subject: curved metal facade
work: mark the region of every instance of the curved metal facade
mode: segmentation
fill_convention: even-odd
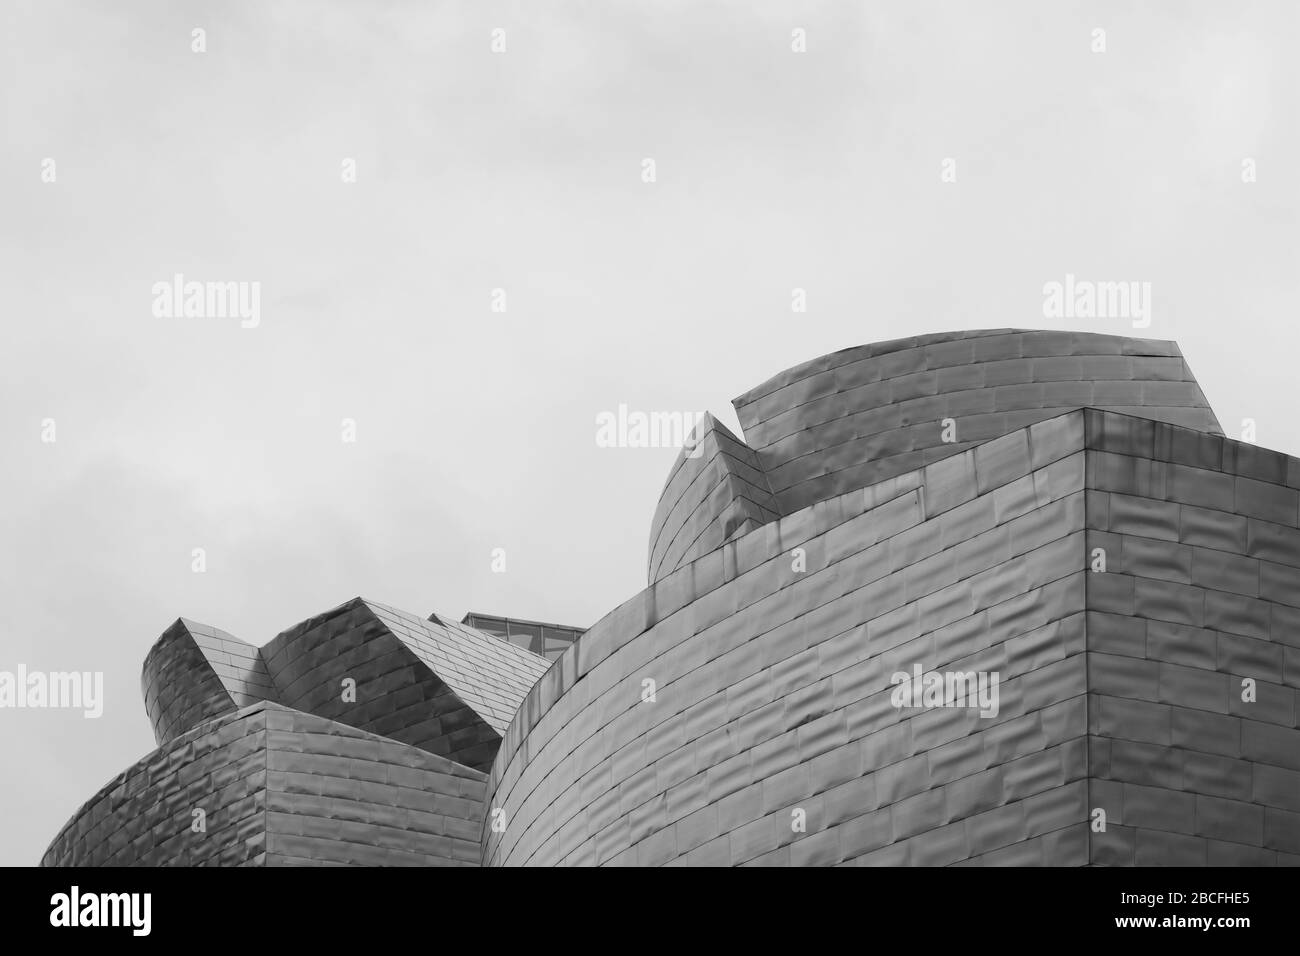
[[[478,865],[485,776],[478,767],[490,766],[506,725],[532,682],[549,666],[546,659],[467,626],[426,620],[358,598],[291,628],[259,650],[203,624],[180,619],[164,632],[146,657],[142,681],[146,705],[161,746],[106,785],[71,818],[44,854],[41,865]]]
[[[719,472],[724,472],[731,490],[722,503],[746,500],[753,523],[733,521],[732,536],[775,516],[791,514],[814,503],[913,470],[1025,426],[1082,407],[1105,408],[1222,435],[1219,424],[1175,343],[1087,333],[1010,330],[988,330],[920,336],[843,350],[796,366],[772,378],[733,401],[746,437],[744,443],[711,419],[702,430],[705,455],[689,459],[684,451],[664,489],[651,530],[650,582],[720,544]]]
[[[280,703],[397,740],[484,771],[491,764],[504,729],[528,689],[550,664],[545,658],[463,625],[424,620],[389,607],[357,598],[280,634],[261,650]],[[342,694],[343,681],[352,680],[354,696]]]
[[[1021,844],[1022,859],[1085,861],[1086,726],[1083,638],[1084,457],[1082,413],[1076,412],[959,455],[871,494],[849,493],[773,523],[670,575],[593,627],[532,692],[503,745],[489,782],[489,805],[509,821],[504,833],[485,832],[485,863],[520,864],[952,863]],[[999,718],[987,721],[971,711],[902,712],[891,707],[889,675],[918,663],[999,670],[1004,680]],[[1013,802],[1030,814],[1020,827],[982,836],[987,818]],[[973,480],[985,459],[1010,464]]]
[[[507,820],[505,830],[484,829],[485,864],[907,865],[976,864],[1300,864],[1300,627],[1300,461],[1214,435],[1109,412],[1077,410],[1017,431],[859,491],[829,498],[758,529],[669,574],[593,627],[528,695],[489,775],[487,806]],[[892,705],[890,675],[917,665],[928,671],[995,671],[1001,675],[1001,707],[993,718],[968,709],[900,709]],[[1097,809],[1106,812],[1105,830],[1090,826]]]
[[[81,808],[56,837],[41,862],[46,866],[477,865],[484,777],[481,773],[406,745],[274,704],[261,702],[202,725],[174,739],[115,778]]]
[[[274,699],[275,692],[258,650],[223,631],[185,619],[178,619],[159,639],[147,655],[142,674],[142,692],[157,742],[161,745],[203,723],[260,700]]]
[[[662,493],[652,524],[648,573],[651,581],[715,549],[728,540],[780,517],[780,507],[767,484],[767,479],[754,452],[711,415],[707,415],[694,435],[694,451],[679,458]]]
[[[1225,438],[1175,344],[1097,335],[1004,330],[928,336],[847,350],[792,368],[736,400],[745,440],[708,416],[670,474],[651,526],[647,588],[593,626],[553,663],[474,629],[356,599],[288,630],[259,650],[192,621],[173,624],[145,660],[144,695],[162,747],[101,790],[58,835],[43,863],[621,865],[1300,865],[1300,460]],[[996,696],[950,700],[920,688],[930,676],[987,679]],[[188,830],[193,809],[204,809],[210,826],[201,838]],[[898,695],[914,674],[917,698]]]
[[[1002,330],[919,337],[846,350],[788,370],[735,400],[741,424],[786,512],[912,469],[1035,422],[1082,406],[1113,410],[1220,434],[1219,424],[1175,343],[1087,333]],[[945,439],[944,420],[952,422],[952,437]]]

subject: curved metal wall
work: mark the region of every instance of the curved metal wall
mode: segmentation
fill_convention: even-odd
[[[878,499],[860,492],[822,503],[737,540],[666,577],[590,629],[530,693],[505,738],[489,780],[487,814],[502,810],[505,829],[484,831],[484,865],[542,864],[949,863],[961,860],[1086,861],[1086,725],[1083,643],[1083,415],[1078,412],[1023,430],[931,466],[916,480],[891,482]],[[890,707],[890,673],[916,664],[998,670],[1004,679],[1000,717],[982,721],[967,711],[900,711]],[[807,570],[795,570],[790,551],[804,548]],[[803,811],[806,833],[792,828],[795,811]]]
[[[778,508],[754,453],[711,415],[706,415],[696,432],[693,449],[681,453],[662,493],[651,526],[648,580],[653,581],[721,545],[725,541],[779,517]]]
[[[271,865],[478,865],[484,775],[436,756],[326,719],[261,702],[220,718],[172,740],[122,773],[82,806],[57,835],[42,859],[42,866]],[[196,831],[194,810],[203,810],[203,828]]]
[[[786,370],[734,401],[748,446],[754,450],[785,515],[820,500],[902,473],[1024,426],[1084,406],[1105,408],[1222,435],[1222,430],[1175,343],[1090,333],[1013,330],[987,330],[922,336],[844,350]],[[953,421],[955,435],[944,435],[944,419]]]
[[[733,401],[745,434],[743,442],[709,415],[701,427],[697,449],[680,453],[660,497],[650,532],[648,579],[650,583],[738,535],[815,503],[921,467],[1027,425],[1082,407],[1100,407],[1222,435],[1221,428],[1175,343],[1098,334],[1003,329],[936,334],[862,346],[827,355],[782,372]]]
[[[147,712],[154,730],[156,743],[162,745],[201,724],[237,710],[237,706],[229,690],[215,671],[211,660],[191,632],[189,623],[179,618],[158,639],[147,654],[142,671],[142,692]]]
[[[285,705],[397,740],[481,770],[490,766],[506,724],[529,686],[550,664],[545,658],[467,627],[437,624],[358,598],[283,632],[261,650],[279,699]],[[344,697],[341,683],[349,677],[355,682],[355,700]]]
[[[498,811],[504,830],[482,829],[484,865],[616,864],[945,864],[1298,865],[1300,855],[1300,460],[1210,434],[1111,412],[1076,409],[857,492],[823,501],[744,535],[661,579],[590,629],[529,694],[504,739],[488,781],[485,820]],[[891,705],[889,677],[916,664],[927,670],[997,671],[1002,678],[1000,713],[988,720],[962,709],[899,710]],[[1107,830],[1092,833],[1089,814],[1098,806],[1107,812]],[[1104,571],[1094,570],[1097,547],[1109,558]],[[795,568],[793,549],[802,548],[806,569]],[[1242,699],[1247,678],[1256,697]]]
[[[681,456],[658,503],[651,534],[648,588],[601,620],[554,663],[470,628],[356,599],[285,632],[260,651],[206,626],[178,620],[153,647],[143,669],[146,704],[162,747],[107,785],[64,827],[42,862],[57,864],[1125,864],[1300,865],[1300,460],[1224,438],[1174,345],[1103,336],[1006,330],[923,337],[840,352],[790,370],[737,401],[752,448],[710,417],[698,433],[700,456]],[[915,669],[998,676],[1000,701],[991,709],[898,705],[892,677]],[[930,442],[939,417],[954,418],[958,441]],[[356,701],[340,694],[344,677],[356,679]],[[190,827],[194,808],[207,814],[201,833]],[[1096,809],[1106,810],[1106,829],[1089,827]],[[491,769],[490,777],[440,756]]]

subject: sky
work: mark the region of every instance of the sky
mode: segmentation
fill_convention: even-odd
[[[253,644],[358,595],[421,614],[477,611],[588,626],[644,587],[650,519],[677,450],[598,446],[596,422],[603,411],[712,412],[739,433],[730,400],[788,366],[851,345],[958,328],[1063,328],[1176,340],[1230,437],[1253,418],[1258,444],[1300,456],[1295,380],[1300,288],[1299,6],[1292,2],[768,2],[657,0],[586,2],[86,2],[6,0],[0,6],[0,451],[0,670],[103,672],[103,716],[58,709],[0,709],[0,864],[34,865],[66,819],[104,783],[155,747],[139,688],[146,651],[178,615],[219,627]],[[1151,283],[1151,321],[1045,317],[1043,285],[1066,278]],[[188,281],[259,283],[259,316],[157,314],[154,284]],[[792,312],[793,289],[805,290],[806,312]]]

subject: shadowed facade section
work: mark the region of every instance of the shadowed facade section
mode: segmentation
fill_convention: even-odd
[[[147,655],[142,674],[142,691],[157,743],[163,744],[202,723],[260,700],[274,699],[274,690],[257,649],[218,629],[181,618],[166,630]]]
[[[1151,422],[1088,411],[1086,416],[1088,439],[1088,547],[1106,554],[1106,572],[1088,574],[1089,805],[1107,809],[1108,829],[1090,836],[1091,862],[1105,865],[1300,865],[1300,520],[1300,460],[1248,444]]]
[[[649,563],[649,580],[654,580],[731,539],[779,517],[778,507],[754,452],[710,414],[706,414],[694,433],[692,448],[679,457],[660,498],[652,524]]]
[[[494,756],[503,730],[532,682],[550,665],[546,659],[464,625],[436,623],[358,598],[281,633],[261,650],[281,702],[285,705],[397,740],[475,768],[486,769]]]

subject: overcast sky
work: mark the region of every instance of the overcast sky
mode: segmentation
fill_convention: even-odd
[[[854,344],[942,330],[993,327],[1063,328],[1177,339],[1229,436],[1254,417],[1259,444],[1300,455],[1296,378],[1300,308],[1297,3],[672,2],[79,3],[5,0],[0,7],[0,288],[3,292],[0,404],[0,669],[104,671],[106,700],[100,720],[58,710],[0,710],[0,864],[32,864],[82,801],[155,746],[138,685],[149,645],[181,614],[255,643],[357,594],[419,613],[477,610],[587,626],[644,587],[649,522],[675,450],[596,447],[596,416],[604,410],[711,411],[736,428],[729,400],[785,367]],[[1043,318],[1043,286],[1070,273],[1082,279],[1151,282],[1152,322]],[[155,316],[151,286],[179,273],[198,281],[260,282],[260,320]],[[791,289],[806,289],[807,313],[791,313]],[[506,573],[492,573],[492,548],[506,549]],[[507,311],[491,311],[493,289],[506,290]],[[192,572],[193,548],[206,550],[206,572]],[[342,419],[356,421],[356,442],[342,441]],[[806,53],[792,51],[793,30],[806,30]],[[193,52],[193,29],[205,29],[206,53]]]

